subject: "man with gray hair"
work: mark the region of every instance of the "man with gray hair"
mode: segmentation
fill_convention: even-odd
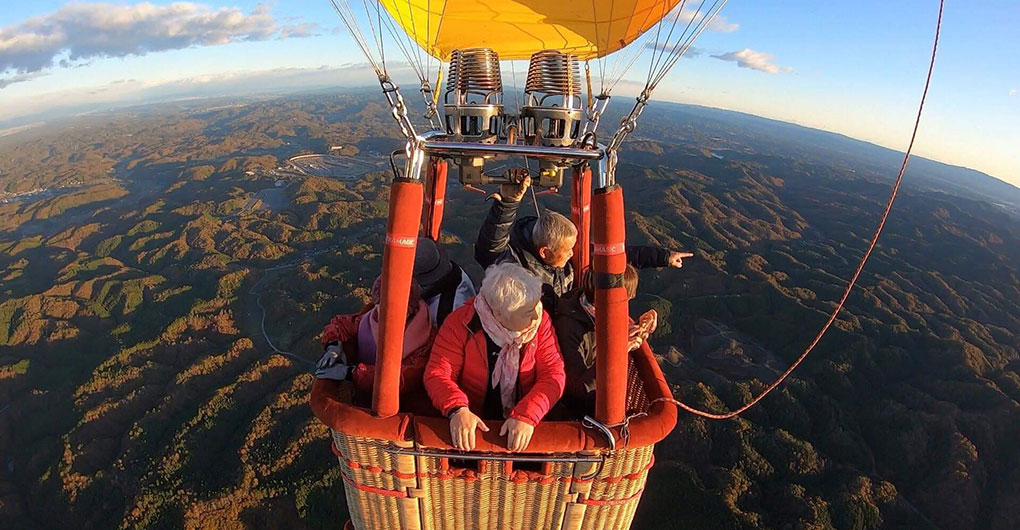
[[[574,287],[575,272],[570,262],[577,237],[577,230],[572,221],[561,214],[547,210],[539,217],[531,216],[516,219],[519,206],[531,182],[531,177],[525,177],[519,184],[502,184],[500,192],[492,196],[492,206],[481,228],[475,247],[475,259],[484,269],[495,263],[506,261],[516,262],[537,276],[543,283],[543,302],[548,312],[556,307],[555,301]],[[637,268],[672,267],[681,268],[683,258],[694,254],[647,246],[627,246],[628,261]]]

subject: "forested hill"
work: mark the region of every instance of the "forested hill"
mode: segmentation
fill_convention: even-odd
[[[0,526],[8,528],[338,528],[346,518],[342,482],[324,428],[309,413],[310,367],[321,351],[316,336],[331,315],[360,307],[379,268],[389,188],[387,153],[400,145],[386,110],[375,96],[343,94],[173,104],[86,117],[0,137]],[[1020,230],[1009,188],[963,170],[915,159],[879,247],[835,326],[789,383],[739,419],[716,423],[682,414],[676,431],[657,448],[656,462],[634,528],[1018,528],[1020,519]],[[701,107],[655,104],[621,157],[620,177],[628,207],[628,240],[695,251],[681,271],[643,271],[634,313],[654,306],[664,318],[652,343],[678,398],[718,412],[738,406],[775,377],[805,347],[833,307],[875,228],[898,165],[892,152],[826,133]],[[470,247],[487,206],[478,194],[455,190],[450,195],[443,241],[476,278]],[[302,172],[279,169],[289,156],[328,151],[336,157]],[[565,196],[542,196],[543,207],[567,211]]]

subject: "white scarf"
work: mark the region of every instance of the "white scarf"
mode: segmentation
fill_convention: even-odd
[[[540,318],[523,330],[517,331],[511,331],[505,328],[494,316],[489,305],[480,293],[474,300],[474,307],[484,331],[495,344],[501,348],[492,372],[491,381],[492,388],[499,386],[504,415],[515,406],[514,397],[520,364],[520,356],[521,348],[536,337],[541,320]],[[541,301],[537,307],[541,315]]]

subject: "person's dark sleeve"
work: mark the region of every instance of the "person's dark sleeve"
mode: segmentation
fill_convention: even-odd
[[[669,258],[673,251],[663,248],[637,245],[639,246],[627,246],[626,250],[628,262],[637,269],[652,268],[663,268],[669,266]]]
[[[565,401],[573,406],[584,401],[588,394],[587,386],[595,381],[596,373],[594,362],[590,369],[585,363],[585,359],[590,352],[582,351],[587,348],[584,339],[584,330],[572,319],[568,317],[554,319],[555,326],[563,359],[566,376],[566,382],[564,392]]]
[[[483,269],[504,259],[510,251],[509,245],[511,228],[516,218],[520,201],[510,202],[505,202],[499,199],[493,199],[491,208],[481,227],[475,246],[475,259]]]

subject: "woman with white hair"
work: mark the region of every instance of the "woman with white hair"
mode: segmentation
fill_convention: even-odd
[[[515,263],[501,263],[487,268],[479,294],[449,315],[436,336],[424,376],[424,385],[435,407],[450,419],[450,428],[453,445],[461,450],[474,450],[477,430],[489,431],[482,418],[505,421],[499,436],[507,436],[507,447],[513,451],[524,451],[529,444],[535,428],[562,395],[565,383],[565,375],[563,361],[549,316],[543,309],[541,280]]]

